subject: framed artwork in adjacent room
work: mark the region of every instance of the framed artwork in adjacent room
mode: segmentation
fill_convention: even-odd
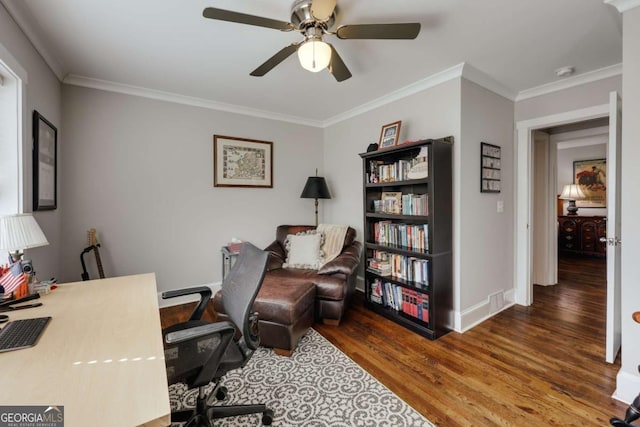
[[[573,161],[573,168],[574,184],[579,184],[581,189],[585,194],[586,200],[575,200],[577,208],[605,208],[607,195],[606,190],[606,176],[607,170],[606,163],[606,159],[597,159],[593,160]]]
[[[33,210],[55,210],[57,207],[57,128],[34,109],[33,117]]]
[[[214,135],[214,187],[254,187],[273,188],[272,180],[273,174],[272,166],[273,162],[272,142],[218,135]]]
[[[379,149],[384,148],[395,146],[397,143],[399,136],[401,124],[401,121],[398,121],[382,126],[378,147]]]

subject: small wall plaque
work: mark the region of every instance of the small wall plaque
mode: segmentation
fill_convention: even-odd
[[[483,142],[481,142],[481,192],[488,193],[500,193],[501,189],[501,147]]]

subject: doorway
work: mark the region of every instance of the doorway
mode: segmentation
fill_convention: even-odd
[[[608,245],[607,252],[607,360],[612,361],[619,348],[620,338],[620,300],[619,265],[619,243],[611,244],[619,241],[619,170],[620,142],[619,132],[620,126],[620,100],[618,94],[614,92],[610,95],[610,103],[579,110],[517,122],[516,167],[516,181],[515,280],[516,284],[515,295],[516,304],[529,305],[533,302],[532,255],[533,196],[534,192],[533,181],[533,164],[534,130],[566,125],[574,123],[609,117],[611,133],[609,137],[608,154],[611,170],[607,203],[610,208],[610,219],[607,232]],[[549,236],[557,224],[552,215],[547,215],[542,227],[542,232]]]

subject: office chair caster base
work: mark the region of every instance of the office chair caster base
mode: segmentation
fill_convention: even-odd
[[[274,415],[273,411],[269,409],[267,409],[267,410],[263,412],[261,421],[263,426],[269,426],[272,424]]]
[[[228,394],[228,390],[225,386],[221,386],[216,390],[215,395],[215,396],[218,401],[222,401],[226,399]]]
[[[612,426],[619,427],[636,427],[631,424],[626,422],[625,421],[618,418],[612,418],[610,419],[610,423]]]

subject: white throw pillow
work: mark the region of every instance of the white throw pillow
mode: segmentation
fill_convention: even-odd
[[[313,269],[318,270],[323,263],[323,254],[321,250],[323,242],[323,234],[313,230],[303,232],[292,235],[288,235],[285,241],[285,248],[287,252],[287,258],[282,268]]]

